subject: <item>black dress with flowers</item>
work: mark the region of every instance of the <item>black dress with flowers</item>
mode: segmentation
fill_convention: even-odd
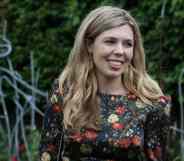
[[[165,96],[161,97],[154,106],[147,105],[142,102],[131,93],[126,96],[97,93],[100,99],[100,124],[101,130],[97,131],[93,129],[88,129],[84,128],[77,131],[70,129],[64,129],[62,121],[63,117],[62,109],[63,95],[59,93],[58,83],[55,83],[45,113],[41,138],[40,146],[39,148],[41,161],[86,161],[164,161],[166,160],[165,156],[166,150],[167,135],[169,130],[169,119],[168,114],[169,102],[169,98]]]

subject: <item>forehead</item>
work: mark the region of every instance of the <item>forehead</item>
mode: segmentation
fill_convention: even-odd
[[[101,39],[110,37],[115,38],[120,38],[133,40],[134,38],[134,34],[132,28],[127,24],[124,25],[112,28],[103,32],[99,35],[97,36],[98,40],[99,38]]]

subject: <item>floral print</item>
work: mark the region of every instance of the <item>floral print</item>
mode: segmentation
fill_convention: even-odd
[[[87,128],[81,128],[80,130],[68,129],[64,129],[63,122],[62,104],[64,95],[60,94],[58,88],[58,82],[55,82],[47,107],[44,118],[42,135],[39,149],[40,151],[40,160],[43,161],[95,161],[165,161],[166,146],[167,136],[170,124],[168,115],[170,107],[170,97],[161,96],[157,102],[152,106],[144,103],[134,95],[130,93],[126,96],[98,93],[100,100],[100,121],[99,119],[100,130],[96,130]]]
[[[41,161],[50,161],[51,159],[51,155],[50,157],[49,153],[45,152],[43,152],[42,156]]]
[[[114,123],[118,121],[119,119],[117,115],[115,114],[111,114],[108,118],[108,122],[110,123]]]

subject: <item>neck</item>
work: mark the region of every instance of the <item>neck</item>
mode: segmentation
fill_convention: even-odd
[[[104,93],[116,95],[126,95],[127,91],[127,90],[123,84],[122,81],[121,77],[115,79],[105,78],[101,76],[97,77],[97,79],[99,92]]]

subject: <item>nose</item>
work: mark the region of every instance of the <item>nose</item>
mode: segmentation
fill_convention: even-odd
[[[118,43],[115,48],[114,53],[118,56],[122,56],[123,54],[124,56],[125,50],[122,44],[120,43]]]

